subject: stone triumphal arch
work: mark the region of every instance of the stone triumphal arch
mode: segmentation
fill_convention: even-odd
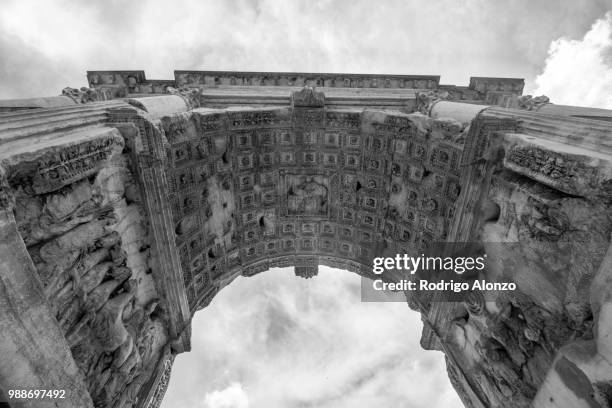
[[[89,88],[66,88],[59,97],[0,101],[0,312],[1,338],[0,387],[4,389],[59,389],[67,392],[64,400],[10,399],[11,407],[158,407],[164,394],[175,354],[190,351],[190,318],[237,276],[251,276],[273,267],[294,266],[297,276],[313,277],[321,264],[372,277],[372,258],[382,253],[419,253],[437,242],[482,242],[491,260],[485,274],[515,281],[519,290],[508,294],[471,293],[464,302],[436,302],[435,296],[407,300],[425,322],[420,344],[426,349],[444,351],[450,380],[467,407],[609,407],[612,396],[611,283],[612,111],[551,104],[546,97],[522,96],[523,79],[472,77],[468,86],[440,85],[438,76],[178,71],[173,80],[147,80],[143,71],[89,71]],[[495,242],[513,243],[501,251],[486,245]]]

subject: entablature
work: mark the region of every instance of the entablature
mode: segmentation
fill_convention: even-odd
[[[468,86],[440,85],[440,75],[396,75],[328,73],[209,71],[185,70],[176,70],[173,79],[165,80],[147,80],[144,71],[87,71],[89,87],[103,90],[115,98],[140,97],[173,93],[178,88],[197,88],[201,90],[201,106],[216,107],[221,108],[238,105],[257,106],[290,104],[289,94],[304,87],[316,87],[325,93],[327,105],[339,107],[365,107],[396,110],[408,113],[416,111],[416,95],[420,92],[445,91],[448,98],[472,103],[509,104],[507,99],[521,95],[524,84],[523,79],[505,78],[471,77]]]

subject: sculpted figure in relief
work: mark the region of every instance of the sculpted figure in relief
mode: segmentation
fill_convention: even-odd
[[[314,177],[310,177],[301,183],[290,187],[288,194],[288,206],[291,211],[308,214],[312,214],[312,215],[327,211],[328,205],[328,188],[322,184],[315,181]]]

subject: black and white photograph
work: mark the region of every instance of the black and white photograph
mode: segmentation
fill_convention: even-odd
[[[612,408],[612,0],[0,0],[0,408]]]

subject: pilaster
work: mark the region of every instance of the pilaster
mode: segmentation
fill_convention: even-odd
[[[170,334],[175,353],[181,353],[190,349],[190,328],[191,316],[183,280],[183,274],[177,247],[175,243],[175,230],[172,214],[172,208],[168,197],[169,187],[165,168],[167,161],[164,135],[152,116],[132,108],[120,108],[111,111],[111,121],[119,125],[120,129],[124,130],[124,123],[133,124],[135,128],[130,128],[123,131],[131,134],[128,138],[128,144],[133,149],[132,156],[141,187],[150,227],[153,233],[155,265],[153,271],[159,289],[164,295],[168,303],[168,312],[170,316]],[[168,108],[167,100],[173,103],[178,101],[185,108],[181,98],[171,95],[152,98],[145,102],[147,107],[159,107],[160,103],[153,100],[160,99],[162,107]]]

